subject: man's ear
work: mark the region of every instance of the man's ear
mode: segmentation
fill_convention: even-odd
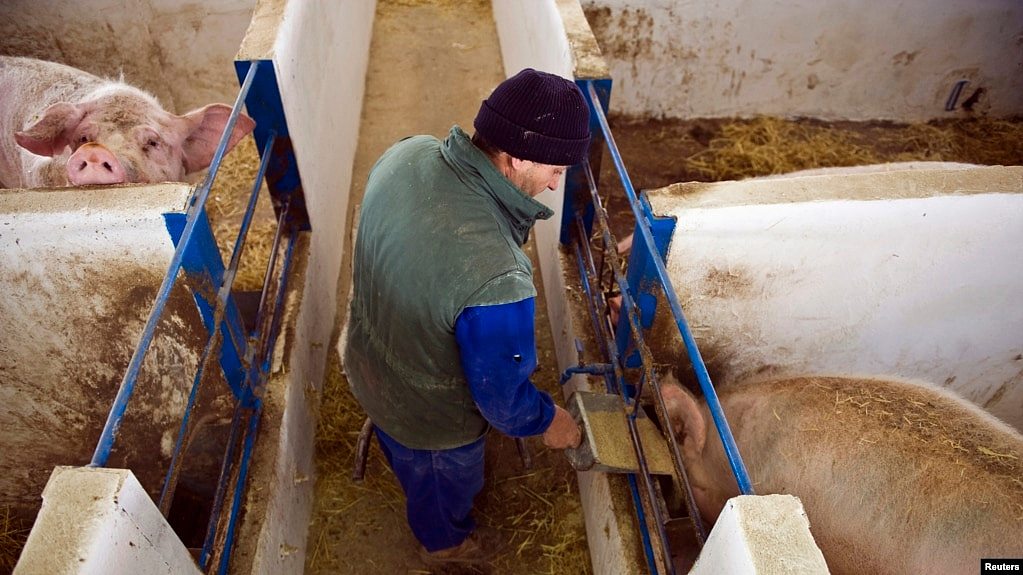
[[[514,170],[519,171],[526,169],[527,160],[523,160],[510,155],[506,154],[509,161],[510,165]]]

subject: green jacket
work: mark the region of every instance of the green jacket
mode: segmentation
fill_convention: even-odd
[[[353,291],[344,364],[351,389],[376,426],[407,447],[419,449],[450,449],[471,443],[487,431],[488,425],[475,405],[461,367],[453,326],[464,308],[517,302],[536,295],[529,258],[521,249],[537,219],[551,218],[553,211],[513,186],[457,125],[443,142],[431,136],[415,136],[398,142],[382,155],[370,173],[361,209],[354,253]]]

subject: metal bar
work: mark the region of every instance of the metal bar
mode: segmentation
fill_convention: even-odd
[[[241,506],[241,502],[249,463],[262,410],[261,389],[265,384],[273,349],[279,330],[279,326],[284,310],[283,302],[287,289],[289,275],[295,247],[300,229],[294,225],[291,229],[285,257],[281,267],[274,309],[271,319],[271,326],[266,338],[265,353],[259,365],[253,365],[250,369],[250,374],[254,369],[258,384],[248,388],[255,391],[251,396],[254,401],[253,412],[250,416],[249,429],[245,437],[245,444],[233,494],[223,549],[220,561],[219,573],[226,574],[230,558],[236,524]],[[288,210],[282,210],[281,223],[288,217]]]
[[[276,136],[276,132],[271,132],[261,154],[261,159],[247,206],[237,236],[228,268],[226,273],[230,275],[230,281],[225,280],[224,284],[230,286],[237,272],[250,225],[253,218],[260,191],[271,156],[271,152]]]
[[[574,244],[581,281],[589,303],[591,319],[598,340],[604,348],[605,355],[611,360],[610,365],[615,376],[613,383],[606,375],[608,392],[623,394],[625,389],[624,376],[616,349],[612,346],[607,346],[603,328],[598,319],[603,313],[603,294],[593,292],[591,285],[593,262],[588,243],[581,241],[580,237],[585,238],[586,225],[581,216],[577,213],[575,220],[577,232]],[[630,488],[632,492],[638,519],[642,543],[648,564],[652,569],[656,569],[656,561],[647,520],[646,502],[652,502],[654,497],[648,468],[644,480],[644,487],[647,491],[647,499],[642,498],[635,474],[628,474]],[[670,555],[669,547],[663,527],[662,518],[657,515],[657,520],[661,527],[659,531],[661,549]],[[641,471],[644,470],[645,458],[640,446],[636,454],[638,460],[642,460]],[[634,451],[637,448],[634,425],[630,425]],[[656,505],[649,505],[656,515]],[[586,252],[585,259],[582,251]]]
[[[656,564],[654,553],[653,546],[650,540],[650,535],[649,531],[646,527],[648,523],[642,499],[639,490],[635,474],[627,474],[627,477],[631,492],[633,496],[634,507],[637,511],[637,518],[640,529],[642,544],[647,563],[651,568],[655,568]]]
[[[247,349],[246,361],[249,366],[246,377],[245,395],[239,398],[232,423],[231,432],[219,477],[213,505],[199,564],[205,570],[211,555],[225,495],[236,444],[238,439],[239,414],[249,402],[255,398],[253,380],[262,376],[262,351],[254,351],[264,349],[263,341],[269,338],[263,330],[264,317],[268,312],[266,308],[271,281],[276,264],[284,223],[288,215],[289,204],[281,210],[278,220],[278,224],[271,250],[271,256],[265,273],[263,291],[261,295],[257,321]],[[289,250],[294,246],[292,241]]]
[[[662,288],[683,341],[721,440],[725,453],[742,494],[753,494],[753,488],[714,388],[701,355],[687,323],[662,259],[658,256],[646,218],[642,217],[642,207],[639,202],[610,130],[607,119],[599,107],[594,107],[611,155],[629,199],[629,203],[637,220],[637,229],[650,252]],[[586,87],[593,102],[598,98],[592,83],[588,82]]]
[[[198,562],[200,569],[206,573],[216,536],[217,528],[229,478],[233,462],[235,449],[238,442],[242,419],[244,411],[242,398],[238,398],[234,412],[228,441],[222,461],[217,488],[211,510],[211,514],[207,524],[207,532]]]
[[[289,240],[285,252],[284,260],[281,267],[279,284],[275,299],[274,312],[271,318],[269,331],[262,347],[262,369],[264,373],[269,370],[272,357],[272,351],[279,333],[279,326],[283,316],[282,312],[284,299],[287,291],[288,277],[293,260],[294,250],[300,230],[297,225],[290,228]]]
[[[214,161],[204,183],[200,188],[203,192],[197,197],[193,194],[185,226],[157,295],[156,301],[145,326],[139,342],[133,354],[121,383],[89,465],[93,467],[101,467],[106,465],[129,401],[133,393],[144,358],[155,335],[155,331],[176,279],[199,215],[208,196],[210,187],[215,176],[214,171],[218,167],[246,93],[251,85],[256,66],[253,66],[243,85],[237,98],[214,157]]]
[[[253,61],[234,103],[223,132],[204,180],[198,188],[191,201],[191,209],[197,210],[204,206],[218,172],[229,141],[238,117],[244,104],[245,99],[252,85],[261,61]]]
[[[270,325],[265,338],[261,339],[261,353],[259,362],[253,362],[249,369],[250,375],[248,389],[252,392],[248,399],[253,400],[254,412],[252,416],[256,421],[250,424],[254,431],[262,412],[261,389],[265,384],[272,356],[273,347],[276,342],[284,307],[284,296],[287,292],[287,276],[291,271],[300,230],[298,226],[292,226],[278,278],[276,296],[274,300],[273,311],[270,315]],[[230,559],[230,549],[234,539],[234,526],[237,521],[245,477],[248,471],[252,450],[247,437],[246,448],[242,451],[239,469],[227,523],[227,532],[224,542],[224,550],[220,562],[220,573],[226,573],[227,563]],[[278,231],[288,217],[288,209],[281,210]],[[243,406],[247,398],[242,398],[238,404]],[[215,524],[212,532],[216,534]],[[278,251],[275,243],[274,252]],[[270,267],[268,274],[274,270]]]
[[[969,82],[968,80],[962,79],[955,82],[945,104],[945,111],[955,111],[957,103],[963,89]]]
[[[635,421],[636,415],[635,411],[626,417],[630,431],[630,435],[640,469],[639,475],[642,479],[652,513],[654,517],[659,539],[661,543],[661,549],[667,573],[674,575],[675,571],[671,556],[670,547],[665,527],[666,523],[660,506],[655,503],[656,495],[651,476]],[[635,402],[638,406],[638,397]]]
[[[230,263],[223,276],[217,299],[211,336],[207,339],[190,392],[176,439],[175,446],[162,489],[159,504],[160,511],[167,517],[171,507],[177,480],[182,462],[180,456],[187,435],[192,412],[201,382],[214,348],[219,341],[226,303],[234,282],[247,235],[254,212],[269,159],[274,137],[272,133],[264,149],[247,206],[236,238]]]
[[[371,419],[368,416],[365,420],[358,436],[355,451],[355,459],[352,477],[352,482],[360,482],[364,479],[367,462],[370,443],[374,427]]]
[[[262,412],[262,402],[257,400],[255,409],[250,415],[249,422],[244,439],[243,453],[232,499],[232,505],[223,550],[220,557],[218,573],[222,575],[228,572],[238,512],[241,506],[241,501],[244,491],[243,487],[246,483],[248,470]]]
[[[280,211],[271,249],[271,254],[266,267],[260,298],[257,309],[257,317],[254,324],[255,328],[251,335],[246,360],[250,366],[255,364],[255,357],[261,357],[262,347],[255,345],[263,341],[268,301],[273,274],[276,264],[285,221],[290,210],[290,201],[287,201]]]

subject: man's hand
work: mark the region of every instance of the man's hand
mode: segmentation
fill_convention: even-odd
[[[581,441],[581,430],[572,417],[567,411],[559,406],[555,405],[555,415],[549,427],[543,434],[543,441],[546,446],[553,449],[564,449],[570,447],[578,447]]]

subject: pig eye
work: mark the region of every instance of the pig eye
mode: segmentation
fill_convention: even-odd
[[[149,148],[155,149],[159,147],[159,143],[157,140],[153,139],[149,139],[145,145]]]
[[[78,138],[78,144],[81,145],[89,142],[89,140],[88,136],[84,135],[83,135]]]

